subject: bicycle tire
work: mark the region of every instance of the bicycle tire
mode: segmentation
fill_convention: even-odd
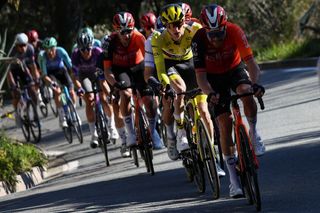
[[[68,116],[70,117],[66,120],[68,121],[68,125],[71,124],[72,129],[74,134],[75,134],[78,139],[81,145],[83,142],[83,137],[82,130],[81,126],[80,121],[77,115],[79,115],[78,114],[71,100],[68,99],[67,104],[70,114]]]
[[[241,155],[238,157],[242,157],[243,165],[244,166],[241,180],[243,181],[243,185],[248,202],[255,205],[257,211],[261,211],[261,199],[257,173],[256,166],[254,162],[254,160],[252,148],[249,143],[250,143],[248,135],[245,129],[245,127],[241,126],[239,128],[240,143]]]
[[[110,143],[108,136],[107,123],[106,117],[105,116],[102,112],[98,110],[96,116],[96,125],[98,136],[99,143],[104,154],[106,163],[106,166],[110,166],[110,162],[109,161],[107,144]]]
[[[136,166],[137,167],[141,166],[139,164],[139,162],[137,150],[137,146],[134,146],[130,148],[130,155],[132,152],[133,160],[134,158],[134,163]]]
[[[40,109],[41,113],[45,119],[48,115],[48,109],[47,105],[43,105],[45,106],[40,106]]]
[[[28,100],[27,103],[27,114],[29,125],[30,132],[33,138],[33,140],[32,141],[30,136],[30,140],[32,143],[36,143],[40,142],[41,138],[41,127],[38,114],[37,111],[36,105],[30,100]]]
[[[224,163],[222,150],[220,140],[220,133],[218,124],[216,120],[217,119],[213,119],[214,133],[214,150],[216,154],[216,161],[219,165],[222,170],[224,170]]]
[[[67,127],[63,127],[63,132],[66,139],[69,144],[73,143],[72,125],[72,121],[70,116],[71,112],[71,111],[69,107],[67,103],[66,105],[66,109],[64,109],[65,111],[64,110],[66,120],[68,125]]]
[[[198,147],[200,151],[202,158],[207,174],[208,179],[213,193],[213,197],[214,199],[218,199],[220,195],[220,181],[217,170],[215,153],[213,148],[213,144],[210,141],[210,139],[208,131],[202,119],[197,120],[197,125]]]
[[[186,134],[187,132],[187,137],[190,149],[190,152],[189,150],[191,156],[192,166],[193,180],[196,185],[198,192],[203,193],[204,193],[206,189],[204,172],[203,168],[203,164],[200,157],[200,153],[199,153],[196,145],[193,140],[194,136],[192,132],[193,121],[192,119],[193,109],[191,104],[190,104],[186,106],[185,115],[185,121],[184,119]]]
[[[21,101],[20,101],[17,106],[16,112],[17,111],[20,117],[21,121],[21,126],[22,132],[24,136],[24,137],[28,143],[30,140],[30,130],[28,122],[27,117],[26,115],[21,115],[22,110],[21,107]],[[23,113],[25,113],[24,111]]]
[[[142,149],[143,147],[144,156],[144,160],[147,168],[147,172],[153,175],[155,174],[154,170],[153,161],[152,141],[151,135],[148,123],[148,120],[145,113],[144,113],[141,108],[139,111],[139,131],[142,143],[143,143],[141,147]]]

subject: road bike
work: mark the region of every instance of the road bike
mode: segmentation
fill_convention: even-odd
[[[99,80],[99,71],[95,71],[95,77],[96,77],[94,81],[92,81],[92,91],[91,91],[87,93],[91,93],[94,95],[94,99],[95,107],[94,105],[95,119],[95,126],[97,131],[98,137],[98,143],[104,154],[106,163],[106,167],[110,165],[108,154],[108,148],[107,146],[110,142],[110,136],[108,132],[108,121],[105,113],[100,99],[99,92],[101,92],[101,89],[98,82]],[[82,85],[86,85],[85,81],[90,81],[89,79],[85,79]],[[115,144],[115,140],[114,139],[113,144]]]
[[[133,103],[131,107],[134,112],[134,120],[137,140],[137,144],[130,147],[130,155],[133,155],[134,163],[139,168],[139,162],[138,157],[137,150],[139,150],[141,157],[144,161],[147,169],[147,172],[153,175],[155,174],[153,162],[153,145],[151,135],[151,131],[149,127],[149,123],[143,103],[139,93],[136,88],[135,85],[125,86],[119,90],[123,90],[131,88],[133,92],[133,98],[132,96]],[[120,83],[125,84],[125,81]]]
[[[38,143],[41,139],[41,126],[36,106],[29,95],[28,90],[29,86],[24,86],[20,88],[19,78],[18,77],[17,84],[17,90],[19,94],[20,92],[20,97],[19,101],[17,105],[17,114],[20,118],[21,122],[21,128],[24,136],[27,142]]]
[[[205,192],[205,184],[204,171],[205,169],[212,190],[214,199],[218,199],[220,195],[220,180],[218,174],[216,163],[216,155],[213,142],[213,139],[211,139],[208,129],[200,115],[199,109],[198,108],[196,96],[201,94],[201,89],[196,89],[176,94],[179,95],[185,95],[185,100],[184,113],[185,119],[184,123],[188,141],[190,149],[182,152],[181,155],[182,160],[187,172],[187,174],[190,180],[194,180],[199,192]]]
[[[261,198],[258,180],[257,170],[259,166],[258,160],[255,154],[254,148],[246,127],[242,119],[240,109],[238,102],[240,98],[253,95],[253,93],[246,93],[239,95],[232,95],[230,101],[231,99],[231,104],[233,119],[234,138],[238,154],[238,163],[237,167],[243,189],[244,189],[245,195],[249,203],[255,205],[257,211],[261,211]],[[264,108],[264,104],[260,96],[258,99],[260,107],[263,111]]]

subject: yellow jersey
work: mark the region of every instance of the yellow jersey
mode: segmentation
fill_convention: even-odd
[[[203,27],[198,23],[194,22],[184,24],[185,31],[181,38],[179,42],[173,41],[166,28],[162,33],[158,32],[154,32],[151,38],[151,43],[154,62],[159,80],[164,84],[169,84],[169,80],[165,68],[165,60],[173,60],[182,61],[192,59],[193,55],[191,47],[191,42],[193,37],[199,28]]]

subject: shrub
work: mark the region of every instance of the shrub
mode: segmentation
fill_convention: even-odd
[[[8,184],[9,188],[14,189],[14,187],[17,182],[16,176],[23,172],[30,171],[33,167],[38,166],[42,167],[47,163],[47,159],[34,145],[30,144],[23,144],[15,142],[9,138],[3,133],[0,136],[0,181],[3,181]]]

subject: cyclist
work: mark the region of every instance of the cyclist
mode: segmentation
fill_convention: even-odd
[[[157,19],[153,12],[149,12],[145,14],[140,18],[140,26],[142,27],[143,33],[146,39],[153,33],[156,27],[156,23]]]
[[[190,22],[196,22],[201,24],[199,20],[197,18],[193,17],[192,16],[192,10],[189,4],[185,3],[180,3],[180,4],[185,15],[185,20],[187,23]]]
[[[125,86],[135,85],[139,92],[146,107],[148,117],[153,141],[153,147],[156,149],[162,149],[162,142],[155,128],[155,106],[150,95],[150,89],[147,94],[146,89],[147,85],[144,80],[144,58],[145,50],[144,46],[145,38],[141,33],[134,29],[135,22],[131,13],[127,12],[118,12],[113,18],[113,27],[116,32],[110,35],[110,44],[108,50],[108,55],[104,61],[104,68],[107,79],[112,86],[120,89],[124,87],[122,82],[125,82]],[[124,117],[125,128],[130,137],[127,138],[126,145],[129,147],[136,144],[136,137],[134,128],[133,115],[131,111],[130,102],[132,91],[131,89],[120,90],[120,105],[121,113]]]
[[[226,13],[222,7],[216,4],[210,4],[202,9],[200,17],[203,27],[196,34],[193,38],[192,44],[196,71],[197,81],[203,92],[208,95],[208,102],[216,104],[220,100],[228,100],[231,89],[238,94],[254,91],[256,96],[263,95],[264,88],[257,84],[259,78],[260,70],[255,60],[251,49],[244,33],[240,27],[228,21]],[[224,158],[230,175],[230,197],[236,197],[243,195],[236,173],[235,166],[236,162],[235,149],[232,139],[232,120],[230,116],[230,101],[224,105],[217,105],[214,109],[220,127],[221,143]],[[257,116],[257,106],[252,96],[242,98],[244,109],[250,128],[250,135],[255,147],[256,154],[261,155],[266,151],[260,137],[257,132],[256,128]],[[243,59],[248,68],[248,73],[240,60]]]
[[[59,119],[59,123],[62,128],[69,126],[66,121],[64,110],[61,104],[60,96],[61,92],[59,85],[64,85],[68,87],[71,98],[74,104],[76,100],[73,83],[69,74],[71,71],[72,66],[70,57],[67,53],[64,48],[57,46],[57,40],[53,37],[44,38],[43,45],[44,50],[41,51],[39,55],[38,60],[42,74],[44,80],[50,85],[54,92],[54,97],[56,105],[58,109]]]
[[[162,22],[166,28],[162,33],[155,32],[151,38],[151,42],[147,43],[146,50],[146,62],[145,73],[152,73],[156,68],[159,80],[165,85],[170,84],[173,89],[178,93],[184,92],[198,87],[196,81],[193,62],[193,56],[191,48],[191,40],[197,30],[201,28],[200,24],[193,22],[185,23],[185,16],[181,7],[179,4],[170,4],[163,7],[160,14]],[[185,130],[184,127],[184,116],[183,112],[184,102],[184,95],[179,95],[173,100],[174,108],[174,113],[173,115],[177,125],[176,145],[174,140],[175,134],[172,132],[168,131],[168,153],[169,158],[175,160],[179,157],[176,151],[181,152],[189,148]],[[197,96],[199,110],[207,125],[212,126],[210,115],[207,109],[206,96],[202,95]],[[210,135],[213,135],[211,131]]]
[[[98,47],[93,46],[94,39],[92,34],[86,33],[81,32],[78,36],[77,41],[77,46],[78,48],[73,51],[72,56],[72,61],[76,87],[79,95],[83,96],[86,103],[86,114],[91,134],[91,142],[90,144],[92,148],[96,148],[98,145],[98,137],[95,125],[95,117],[93,109],[94,99],[94,95],[91,93],[86,93],[92,91],[92,81],[95,81],[96,79],[95,73],[97,68],[96,66],[98,57],[102,53],[102,49]],[[111,105],[107,103],[105,92],[111,91],[104,77],[103,71],[99,76],[99,81],[100,87],[103,91],[100,94],[102,104],[107,116],[108,122],[108,129],[110,133],[110,139],[118,139],[119,136],[115,127],[113,115],[113,110]]]
[[[17,82],[20,78],[20,86],[28,86],[29,93],[34,103],[37,103],[37,97],[36,92],[35,83],[32,76],[36,71],[36,65],[34,59],[34,50],[32,45],[28,44],[28,36],[24,33],[18,33],[15,37],[15,47],[10,55],[12,57],[17,58],[17,60],[9,65],[9,71],[7,77],[7,81],[8,81],[12,96],[12,103],[15,110],[19,101],[19,94],[17,90]],[[21,122],[20,118],[15,111],[16,126],[21,127]]]
[[[122,144],[120,151],[122,157],[129,157],[130,153],[126,146],[127,134],[125,129],[125,125],[120,111],[119,104],[117,101],[113,100],[111,101],[114,114],[114,118],[115,124],[116,127],[121,141],[121,146]],[[102,70],[104,70],[104,67],[103,62],[106,57],[108,57],[108,50],[110,43],[109,35],[105,35],[102,39],[101,41],[102,47],[103,52],[100,54],[97,63],[97,67]],[[106,94],[109,95],[109,91],[107,91]]]
[[[41,48],[41,41],[39,40],[39,36],[37,31],[35,30],[31,30],[27,32],[28,40],[28,41],[33,47],[34,48],[36,68],[37,68],[35,72],[34,80],[36,84],[37,96],[39,103],[40,108],[45,106],[44,102],[43,102],[39,87],[40,85],[40,78],[41,74],[40,69],[38,62],[38,56],[40,52]]]
[[[81,33],[86,33],[90,34],[90,36],[94,37],[94,35],[94,34],[91,28],[87,27],[84,27],[83,29],[82,27],[77,35],[79,35]],[[101,49],[101,41],[95,38],[94,38],[93,45],[95,47],[100,47]],[[72,48],[72,52],[78,47],[77,45],[77,41],[73,46]]]

